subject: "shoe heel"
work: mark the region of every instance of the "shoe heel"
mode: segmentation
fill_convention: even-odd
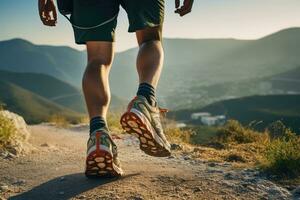
[[[122,175],[121,171],[114,165],[113,160],[113,154],[105,149],[101,148],[100,141],[100,137],[101,133],[96,133],[96,148],[94,151],[90,152],[86,159],[86,166],[85,175],[89,178],[100,176],[114,177]]]

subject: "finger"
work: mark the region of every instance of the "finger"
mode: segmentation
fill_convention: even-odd
[[[187,10],[182,11],[180,14],[181,17],[191,12],[191,9],[187,9]]]
[[[175,0],[175,7],[176,9],[179,8],[180,4],[180,0]]]
[[[43,21],[43,24],[47,26],[55,26],[56,25],[56,21],[52,20],[47,20]]]
[[[184,11],[186,9],[184,5],[183,5],[175,11],[177,12],[175,13],[180,13]]]
[[[57,12],[55,7],[53,10],[53,17],[56,22],[57,20]]]
[[[180,16],[183,16],[190,12],[191,12],[191,8],[193,8],[188,4],[182,6],[174,12],[178,13]]]

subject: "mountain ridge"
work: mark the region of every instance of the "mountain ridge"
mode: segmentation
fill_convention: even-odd
[[[300,59],[297,53],[300,51],[300,28],[288,28],[274,33],[256,40],[222,39],[174,39],[164,38],[165,59],[165,63],[160,83],[158,87],[158,95],[159,103],[172,109],[181,109],[193,106],[194,102],[202,101],[201,96],[205,93],[211,96],[211,90],[204,91],[195,89],[230,82],[233,84],[237,84],[243,81],[261,79],[286,72],[294,69],[300,66]],[[45,45],[35,45],[29,42],[24,42],[25,51],[5,48],[5,53],[0,43],[0,58],[3,62],[0,65],[0,69],[12,71],[41,73],[48,74],[79,88],[81,84],[81,79],[86,61],[86,52],[77,50],[62,46],[58,47]],[[128,100],[135,96],[138,84],[138,77],[135,67],[135,63],[137,48],[133,48],[125,51],[116,53],[115,59],[112,67],[110,80],[112,93],[124,99]],[[16,42],[22,44],[23,39],[9,40],[5,43]],[[19,59],[7,58],[15,54]],[[227,96],[220,96],[222,100]],[[246,90],[251,90],[251,88],[243,88]],[[183,94],[178,97],[178,93]],[[238,97],[243,94],[237,94]]]

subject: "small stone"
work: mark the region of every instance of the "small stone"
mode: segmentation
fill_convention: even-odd
[[[44,143],[39,146],[43,147],[49,147],[49,144],[45,143]]]
[[[22,179],[20,180],[15,180],[17,181],[13,182],[13,185],[22,185],[26,183],[26,181]]]
[[[182,150],[183,149],[181,145],[173,143],[172,145],[171,143],[171,150]]]
[[[207,166],[214,167],[216,166],[216,163],[212,162],[207,164],[209,165]]]
[[[9,190],[9,187],[6,185],[1,185],[0,187],[0,191],[3,192],[5,192]]]
[[[76,198],[78,199],[85,199],[87,197],[84,195],[80,195],[80,196]]]
[[[195,187],[193,190],[194,193],[202,191],[203,190],[199,187]]]
[[[182,158],[185,160],[190,160],[192,158],[190,156],[186,155]]]
[[[1,152],[1,157],[3,157],[5,159],[12,159],[16,157],[17,156],[7,151],[6,151],[2,153]]]
[[[61,181],[65,181],[65,177],[60,177],[59,181],[60,180]]]

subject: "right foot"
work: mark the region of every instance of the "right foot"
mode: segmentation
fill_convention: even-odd
[[[84,174],[88,177],[117,177],[123,174],[117,155],[117,147],[110,136],[107,130],[99,130],[92,133],[88,141],[87,148],[86,169]]]
[[[148,102],[146,98],[142,96],[137,96],[130,102],[128,108],[127,112],[122,115],[120,122],[123,128],[127,133],[135,135],[140,141],[140,149],[149,155],[157,157],[166,157],[171,155],[170,145],[165,136],[163,132],[162,125],[160,119],[160,109],[156,106],[151,106]]]

